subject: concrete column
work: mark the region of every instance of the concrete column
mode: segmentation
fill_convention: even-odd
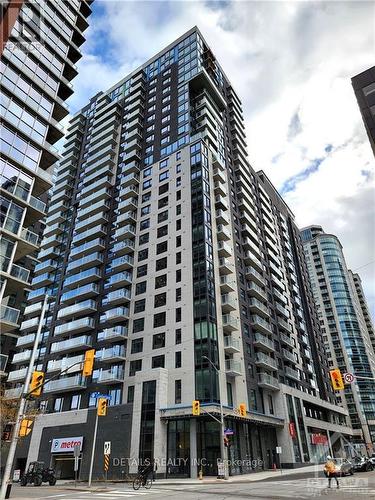
[[[195,419],[190,419],[190,477],[195,479],[198,477],[197,454],[197,424]]]

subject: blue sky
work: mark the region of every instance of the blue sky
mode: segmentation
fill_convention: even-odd
[[[105,90],[194,25],[198,25],[243,102],[247,133],[249,158],[255,170],[263,169],[283,195],[295,214],[300,227],[313,223],[322,225],[326,231],[336,234],[342,240],[349,267],[359,269],[372,310],[375,317],[375,281],[374,264],[365,265],[374,260],[374,205],[374,161],[351,85],[350,78],[374,64],[375,36],[373,26],[375,4],[371,2],[331,2],[175,1],[127,1],[95,0],[86,44],[83,48],[84,57],[79,63],[80,75],[74,80],[75,94],[70,101],[72,113],[78,109],[99,90]]]

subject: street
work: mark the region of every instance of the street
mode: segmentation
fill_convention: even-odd
[[[259,500],[297,499],[301,500],[322,497],[327,499],[348,500],[356,500],[375,498],[375,472],[357,474],[340,479],[340,489],[336,489],[333,482],[331,490],[327,489],[327,480],[323,477],[316,477],[312,474],[292,475],[259,481],[243,482],[231,482],[208,484],[203,483],[181,484],[166,484],[166,481],[156,481],[150,490],[142,489],[135,492],[130,484],[124,484],[94,485],[91,492],[85,487],[79,486],[76,491],[73,484],[51,487],[47,486],[37,487],[30,486],[23,488],[17,485],[13,486],[11,497],[19,500],[40,499],[83,500],[119,500],[127,498],[133,499],[142,498],[146,500],[158,500],[179,498],[189,500],[227,500],[231,499],[242,500],[248,499]]]

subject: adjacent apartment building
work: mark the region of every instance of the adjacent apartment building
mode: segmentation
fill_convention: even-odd
[[[21,321],[27,293],[31,288],[31,280],[41,242],[42,224],[46,215],[47,194],[52,185],[53,168],[59,158],[58,152],[53,145],[64,136],[60,121],[69,114],[65,100],[74,93],[70,82],[77,74],[76,62],[81,58],[80,46],[85,42],[84,33],[88,25],[87,19],[91,12],[90,1],[80,0],[50,2],[39,0],[25,2],[10,0],[2,3],[1,30],[1,117],[0,146],[1,164],[0,168],[1,184],[1,303],[0,326],[2,335],[1,342],[1,363],[0,368],[2,376],[8,372]]]
[[[355,93],[362,117],[374,155],[375,155],[375,66],[374,66],[353,77],[352,80],[352,85]]]
[[[325,349],[329,357],[329,363],[331,367],[339,367],[342,373],[350,373],[357,377],[353,383],[346,386],[344,392],[340,391],[337,397],[339,403],[348,410],[351,424],[354,430],[355,436],[354,442],[361,448],[364,442],[368,451],[372,451],[373,443],[375,443],[375,381],[370,379],[375,377],[374,329],[363,292],[359,276],[348,270],[340,241],[335,235],[325,233],[320,226],[311,226],[301,231],[311,283],[320,321]]]
[[[71,442],[81,443],[80,478],[87,479],[98,392],[110,396],[108,414],[100,418],[93,478],[103,478],[103,441],[112,441],[109,479],[137,472],[138,460],[157,459],[160,476],[196,477],[201,466],[204,474],[217,475],[216,459],[220,457],[220,426],[206,411],[218,418],[221,400],[230,437],[231,475],[270,467],[277,462],[276,445],[282,446],[282,461],[285,466],[324,460],[327,453],[343,453],[352,436],[347,411],[336,404],[327,376],[328,366],[308,279],[300,236],[292,214],[263,172],[256,173],[248,163],[241,101],[197,27],[193,28],[107,91],[98,93],[72,118],[58,170],[32,290],[29,295],[22,330],[9,378],[16,383],[12,394],[22,390],[22,381],[35,337],[44,295],[50,297],[36,366],[46,372],[47,383],[39,402],[41,415],[35,420],[33,434],[20,445],[16,466],[21,468],[29,461],[39,459],[56,466],[58,477],[73,477]],[[83,379],[78,364],[62,377],[59,371],[83,360],[86,349],[97,350],[93,375]],[[192,400],[201,401],[201,416],[192,416]],[[237,406],[246,403],[247,416],[239,416]]]

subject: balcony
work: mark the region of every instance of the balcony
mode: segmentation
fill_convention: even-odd
[[[254,312],[266,317],[270,317],[269,311],[267,306],[263,303],[254,297],[251,297],[250,300],[249,309],[250,307],[251,312]]]
[[[10,389],[6,389],[4,392],[4,399],[9,400],[13,399],[17,399],[21,397],[23,390],[23,386],[19,387],[18,387]]]
[[[135,247],[135,244],[133,240],[127,239],[120,242],[114,244],[112,252],[114,255],[118,255],[118,256],[133,252]]]
[[[218,211],[217,209],[215,214],[217,223],[220,224],[228,225],[229,223],[229,217],[224,211],[219,209]]]
[[[57,315],[57,319],[66,318],[73,316],[76,316],[84,314],[89,314],[97,310],[96,301],[91,299],[69,306],[59,310]]]
[[[259,333],[255,333],[254,341],[253,343],[254,347],[256,347],[264,350],[268,352],[274,352],[275,348],[274,342],[269,338],[266,336]]]
[[[99,332],[98,331],[97,341],[100,342],[108,341],[109,342],[127,339],[128,335],[128,331],[127,327],[123,326],[116,326],[114,327],[105,329]]]
[[[259,272],[262,272],[263,268],[261,261],[256,257],[252,251],[249,250],[245,252],[244,257],[244,261],[247,266],[253,265]]]
[[[235,286],[236,284],[234,280],[232,279],[227,275],[222,275],[224,276],[220,276],[220,284],[221,292],[228,293],[235,291]]]
[[[118,273],[113,275],[106,280],[104,287],[105,289],[116,288],[121,287],[119,286],[130,285],[132,282],[132,273],[125,271],[124,272]]]
[[[266,369],[277,370],[277,364],[276,360],[265,354],[260,352],[258,352],[257,354],[256,352],[256,357],[255,362],[256,366],[266,368]]]
[[[26,351],[15,353],[11,362],[13,364],[18,364],[26,362],[30,359],[32,351],[31,350],[26,350]]]
[[[130,211],[117,216],[116,221],[116,226],[120,226],[123,222],[131,223],[134,226],[137,220],[137,215],[135,211]]]
[[[107,224],[108,222],[108,217],[102,212],[98,212],[92,216],[87,218],[82,221],[77,223],[75,226],[75,234],[79,234],[81,232],[85,232],[92,227],[97,225],[100,224]]]
[[[281,342],[282,342],[290,347],[294,348],[295,347],[295,343],[294,339],[283,333],[280,333],[280,338]]]
[[[76,333],[95,328],[94,327],[94,322],[93,318],[87,317],[72,321],[71,322],[56,326],[54,332],[55,336],[73,332]]]
[[[117,366],[116,369],[100,370],[98,377],[95,381],[96,383],[105,384],[112,384],[124,382],[124,371],[121,367],[119,370]]]
[[[291,368],[289,367],[285,367],[285,375],[290,378],[297,380],[301,380],[300,379],[299,371]]]
[[[73,391],[86,388],[86,378],[79,374],[72,377],[66,377],[59,379],[50,381],[46,383],[43,389],[44,393]]]
[[[35,268],[35,274],[40,274],[40,272],[44,272],[43,273],[55,270],[57,267],[57,261],[50,259],[36,265]]]
[[[252,282],[251,282],[247,284],[247,292],[251,297],[255,297],[261,300],[267,301],[267,293],[260,287],[254,283]]]
[[[64,373],[72,373],[77,372],[82,370],[82,363],[84,359],[84,354],[71,357],[65,357],[59,360],[52,360],[48,361],[47,368],[47,372],[60,371],[68,370]]]
[[[258,385],[263,388],[266,389],[273,391],[278,391],[279,389],[279,383],[278,379],[266,373],[259,373]]]
[[[130,290],[126,289],[120,289],[109,293],[104,297],[102,302],[104,306],[120,304],[125,302],[129,302],[131,298],[131,295]]]
[[[230,257],[232,254],[232,250],[230,246],[223,241],[218,241],[218,253],[219,257]]]
[[[225,175],[221,169],[217,168],[213,170],[213,175],[214,181],[222,183],[225,183],[226,181]]]
[[[246,278],[252,281],[261,286],[265,286],[266,285],[266,281],[262,274],[258,272],[254,267],[248,266],[245,270]]]
[[[120,214],[121,213],[129,211],[134,211],[137,209],[138,203],[138,199],[134,197],[132,197],[124,200],[118,203],[118,207],[117,208]]]
[[[127,269],[132,268],[134,263],[134,259],[132,256],[128,255],[124,255],[124,256],[114,259],[110,264],[110,268],[119,271]]]
[[[220,258],[219,259],[219,271],[221,275],[229,274],[234,273],[234,266],[230,261],[223,257],[222,257]]]
[[[33,345],[35,340],[36,334],[34,333],[26,335],[25,335],[17,339],[17,343],[16,346],[19,347],[24,347]]]
[[[37,328],[40,322],[40,318],[38,317],[37,317],[21,322],[20,329],[21,331],[26,330],[33,330]],[[45,324],[45,320],[44,319],[43,324]]]
[[[225,371],[227,376],[231,376],[233,377],[238,376],[242,376],[241,365],[241,363],[232,359],[228,359],[226,360],[225,361]]]
[[[125,307],[118,307],[104,312],[100,317],[100,323],[121,321],[129,318],[129,308]]]
[[[78,245],[82,244],[83,240],[86,240],[86,242],[92,239],[99,237],[104,238],[107,233],[107,226],[100,224],[90,228],[85,231],[74,234],[72,241],[73,246],[75,247]]]
[[[77,337],[59,342],[53,343],[51,345],[51,353],[64,352],[74,351],[80,349],[87,348],[85,347],[91,348],[91,336],[84,335],[84,336]]]
[[[250,319],[250,322],[253,328],[264,333],[268,334],[272,334],[272,327],[270,323],[264,319],[257,315],[252,315]]]
[[[61,295],[61,302],[67,302],[74,301],[78,298],[81,299],[90,297],[95,296],[99,294],[99,288],[97,284],[90,284],[83,286],[65,293]]]
[[[295,354],[292,352],[291,352],[284,348],[282,348],[282,354],[284,358],[293,363],[295,363],[297,362]]]
[[[294,332],[293,331],[293,329],[291,325],[281,318],[278,317],[277,320],[278,326],[283,329],[290,333]]]
[[[97,238],[91,241],[90,241],[72,249],[71,250],[70,254],[70,258],[75,259],[82,257],[83,254],[104,249],[105,245],[105,241],[101,238]]]
[[[222,316],[223,331],[225,332],[229,332],[229,333],[233,331],[238,330],[238,320],[235,318],[230,314],[226,314]]]
[[[226,200],[219,194],[218,193],[215,197],[215,201],[216,209],[227,210],[228,210],[228,205]]]
[[[32,283],[33,287],[45,286],[50,284],[53,283],[54,279],[54,274],[49,273],[45,273],[34,277]]]
[[[30,270],[15,264],[12,265],[12,266],[9,274],[18,281],[19,281],[24,285],[30,285],[29,281],[30,271]]]
[[[123,239],[132,238],[130,237],[135,237],[136,231],[135,226],[129,224],[129,225],[124,226],[116,230],[114,235],[115,239],[115,240],[120,241]]]
[[[7,380],[7,382],[23,381],[25,379],[27,372],[28,368],[22,368],[21,369],[10,371]]]
[[[110,348],[105,348],[101,350],[96,352],[96,360],[100,362],[111,362],[124,361],[126,357],[126,352],[124,346],[123,346],[116,345]]]
[[[81,272],[70,276],[65,278],[63,285],[64,290],[78,286],[81,286],[88,283],[92,283],[99,280],[101,276],[101,272],[99,268],[94,267]]]
[[[217,225],[217,239],[222,241],[226,241],[230,240],[230,234],[226,226],[225,226],[221,224]]]
[[[240,344],[239,340],[235,339],[230,335],[226,336],[224,336],[224,347],[225,353],[229,354],[238,353],[240,352]]]
[[[139,183],[140,178],[138,173],[136,172],[131,172],[121,178],[120,183],[121,187],[129,186],[133,185],[137,186]],[[138,190],[137,193],[138,195]]]
[[[1,329],[2,333],[6,333],[18,328],[18,323],[20,312],[19,310],[5,305],[1,305],[0,312],[0,321]]]
[[[85,268],[89,268],[96,264],[99,264],[103,263],[103,257],[100,252],[95,252],[82,258],[77,260],[73,261],[70,262],[67,267],[67,271],[68,273],[77,269],[81,271],[85,269]]]
[[[134,184],[128,186],[126,186],[119,190],[119,197],[121,200],[125,200],[125,199],[134,197],[138,196],[138,192],[139,192],[138,186]]]
[[[224,313],[228,313],[234,310],[236,310],[237,306],[237,302],[228,294],[223,294],[225,295],[221,295],[221,304],[222,310]]]

